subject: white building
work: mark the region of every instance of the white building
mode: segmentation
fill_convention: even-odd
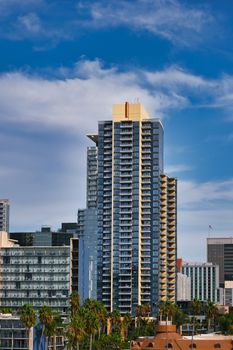
[[[191,299],[192,301],[195,297],[201,301],[205,301],[210,300],[217,304],[223,304],[223,293],[222,288],[219,287],[219,266],[215,264],[209,263],[194,263],[182,262],[181,272],[191,278]]]
[[[177,301],[190,301],[191,299],[191,277],[189,277],[186,275],[181,273],[177,273]]]

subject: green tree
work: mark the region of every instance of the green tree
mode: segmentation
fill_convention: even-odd
[[[174,317],[177,311],[177,307],[176,304],[171,302],[172,301],[167,300],[165,301],[161,301],[159,304],[159,313],[161,318],[164,317],[165,317],[167,320],[170,316],[172,320],[173,316]]]
[[[148,304],[145,304],[141,305],[137,305],[136,312],[136,327],[141,327],[142,323],[142,319],[144,319],[149,316],[150,310],[150,305]]]
[[[174,324],[178,327],[182,326],[183,324],[188,322],[189,319],[187,314],[185,313],[175,304],[175,313],[173,319]]]
[[[110,315],[111,320],[114,327],[114,330],[120,335],[122,321],[121,319],[121,315],[119,310],[114,310]]]
[[[80,298],[77,292],[75,291],[74,291],[70,294],[69,298],[70,308],[71,317],[75,316],[78,312],[80,307]]]
[[[79,350],[79,345],[80,343],[84,338],[86,334],[85,331],[85,326],[83,321],[80,315],[76,314],[70,318],[69,322],[66,327],[64,333],[67,344],[66,342],[68,349],[76,350]]]
[[[3,314],[11,314],[12,312],[13,311],[9,308],[1,308],[0,312]]]
[[[226,335],[229,334],[233,334],[233,328],[232,330],[233,320],[233,314],[231,313],[229,314],[222,315],[218,317],[218,321],[220,328],[221,332]]]
[[[85,306],[84,308],[84,323],[85,331],[89,336],[89,350],[92,350],[93,339],[93,335],[98,331],[100,322],[96,313],[91,310],[85,309]]]
[[[53,322],[53,318],[52,309],[49,307],[45,305],[39,310],[39,319],[42,326],[42,332],[40,340],[40,344],[39,348],[41,348],[42,343],[42,339],[45,333],[45,329],[49,327],[52,323]],[[46,346],[46,348],[48,348],[48,344]],[[45,338],[45,342],[47,343],[46,340]]]
[[[199,315],[201,311],[201,303],[199,299],[195,298],[194,298],[191,303],[191,313],[195,316]]]
[[[36,318],[36,314],[32,307],[28,304],[24,304],[19,310],[19,313],[20,319],[22,323],[26,329],[27,333],[27,349],[29,349],[29,343],[30,329],[35,325],[37,317]]]
[[[211,321],[216,318],[217,314],[218,314],[218,310],[216,305],[210,300],[208,300],[206,305],[205,308],[205,314],[208,325],[208,332],[210,331],[211,325]]]
[[[125,338],[127,338],[128,334],[128,328],[132,321],[131,314],[127,312],[127,313],[124,314],[123,319],[121,323],[121,337],[124,342]]]
[[[95,313],[98,319],[99,323],[98,331],[99,335],[99,339],[100,338],[101,330],[103,330],[105,328],[107,320],[107,313],[106,309],[103,304],[96,300],[92,299],[86,299],[83,304],[84,308]]]
[[[191,311],[193,316],[192,319],[192,337],[191,348],[193,348],[193,338],[194,334],[196,331],[197,318],[196,316],[200,314],[201,310],[201,303],[199,299],[198,298],[194,298],[191,303]]]
[[[98,340],[94,342],[93,346],[93,350],[119,350],[122,348],[121,345],[121,341],[119,335],[118,335],[115,333],[110,335],[102,334],[101,336]]]
[[[60,315],[57,315],[53,316],[53,319],[51,323],[46,326],[44,333],[47,338],[47,348],[50,344],[50,341],[52,337],[57,335],[63,332],[62,331],[63,326],[62,321]]]

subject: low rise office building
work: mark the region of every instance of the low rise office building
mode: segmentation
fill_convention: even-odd
[[[201,301],[205,301],[210,300],[217,304],[223,304],[223,289],[219,287],[219,266],[215,264],[209,263],[196,263],[182,262],[181,268],[181,272],[187,276],[191,278],[191,300],[196,298]]]

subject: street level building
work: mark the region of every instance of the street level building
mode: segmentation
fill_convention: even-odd
[[[9,218],[10,204],[8,199],[0,199],[0,231],[4,231],[9,232]]]
[[[156,337],[140,337],[135,340],[131,341],[131,350],[148,350],[146,349],[155,350],[162,349],[185,350],[195,349],[204,350],[213,350],[217,349],[230,350],[232,349],[232,344],[233,336],[226,336],[215,334],[206,334],[196,335],[192,337],[190,336],[182,336],[176,332],[176,326],[172,325],[170,321],[161,321],[156,328]]]
[[[29,334],[25,328],[20,320],[19,316],[14,316],[10,314],[0,314],[0,350],[4,350],[8,349],[13,350],[25,350],[29,347],[29,350],[33,350],[33,330],[31,327]]]
[[[45,344],[45,338],[43,335],[41,339],[42,326],[38,323],[30,329],[29,334],[28,332],[22,323],[18,315],[6,314],[0,314],[0,350],[64,350],[64,339],[62,335],[52,336],[50,340],[49,344]]]
[[[99,122],[98,137],[98,182],[97,186],[98,232],[98,259],[97,296],[99,300],[103,302],[108,311],[119,309],[122,314],[128,312],[135,315],[137,305],[146,303],[150,305],[152,315],[155,314],[160,299],[175,300],[176,268],[176,180],[161,176],[163,172],[163,128],[161,122],[157,119],[151,119],[140,103],[126,103],[113,106],[112,120]]]

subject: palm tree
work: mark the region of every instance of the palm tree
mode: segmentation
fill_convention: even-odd
[[[78,311],[80,307],[80,299],[79,294],[75,291],[74,291],[70,294],[69,298],[70,306],[71,317],[75,316],[75,315]]]
[[[141,311],[142,313],[142,317],[149,317],[150,309],[150,305],[148,304],[143,304],[142,307]]]
[[[90,338],[89,345],[89,350],[92,350],[93,336],[98,330],[99,328],[100,323],[98,317],[96,313],[90,310],[84,308],[85,312],[84,313],[84,320],[85,330],[88,335],[89,333]]]
[[[141,318],[143,313],[143,309],[142,305],[137,305],[136,310],[135,325],[135,327],[141,326]]]
[[[79,350],[79,344],[84,338],[86,333],[85,332],[84,323],[81,317],[77,314],[72,317],[71,317],[69,322],[68,325],[67,325],[64,333],[67,341],[67,345],[68,349],[77,350]]]
[[[200,314],[201,310],[201,303],[199,299],[195,298],[192,300],[191,307],[191,311],[193,315],[193,332],[195,331],[196,317],[196,316]]]
[[[118,334],[120,333],[121,327],[121,323],[122,323],[121,319],[121,315],[119,310],[114,310],[111,314],[110,316],[112,323]]]
[[[39,318],[40,322],[42,325],[42,332],[40,340],[40,344],[39,348],[41,348],[41,342],[43,335],[44,337],[45,329],[47,328],[51,325],[53,321],[53,317],[52,310],[51,308],[45,305],[39,310]],[[48,343],[47,346],[45,347],[48,347]],[[46,338],[45,341],[46,343]]]
[[[199,299],[195,298],[192,300],[191,307],[191,311],[195,316],[200,314],[201,308],[201,303]]]
[[[217,315],[218,311],[218,310],[215,304],[210,300],[208,300],[205,308],[205,312],[206,318],[208,321],[208,332],[210,331],[211,325],[211,320]]]
[[[193,338],[196,326],[196,316],[200,314],[201,310],[201,303],[199,299],[195,298],[192,300],[191,307],[191,311],[193,315],[192,333],[192,337],[191,348],[193,348]]]
[[[162,318],[163,316],[167,318],[166,319],[167,321],[169,316],[170,317],[172,318],[175,314],[177,310],[176,305],[170,301],[168,300],[164,301],[161,301],[159,304],[159,309],[160,317]]]
[[[128,334],[128,327],[131,323],[132,321],[131,314],[127,312],[127,313],[124,314],[123,319],[121,325],[121,337],[123,341],[124,341]]]
[[[30,329],[35,325],[37,317],[36,318],[36,314],[32,307],[28,304],[24,304],[19,310],[19,313],[20,319],[26,329],[27,333],[27,349],[29,350],[29,343]]]
[[[175,312],[174,317],[173,321],[174,319],[174,324],[181,329],[179,330],[182,331],[182,326],[185,322],[186,324],[188,320],[188,315],[186,314],[175,304]]]
[[[52,322],[46,326],[44,333],[47,338],[47,347],[48,347],[50,343],[50,339],[55,336],[59,333],[61,333],[62,325],[62,321],[60,315],[55,315],[53,318]]]
[[[84,308],[95,313],[98,319],[99,323],[98,331],[99,335],[99,339],[100,337],[101,329],[103,329],[106,324],[107,318],[107,313],[106,309],[103,304],[96,300],[92,299],[86,299],[83,304]]]

